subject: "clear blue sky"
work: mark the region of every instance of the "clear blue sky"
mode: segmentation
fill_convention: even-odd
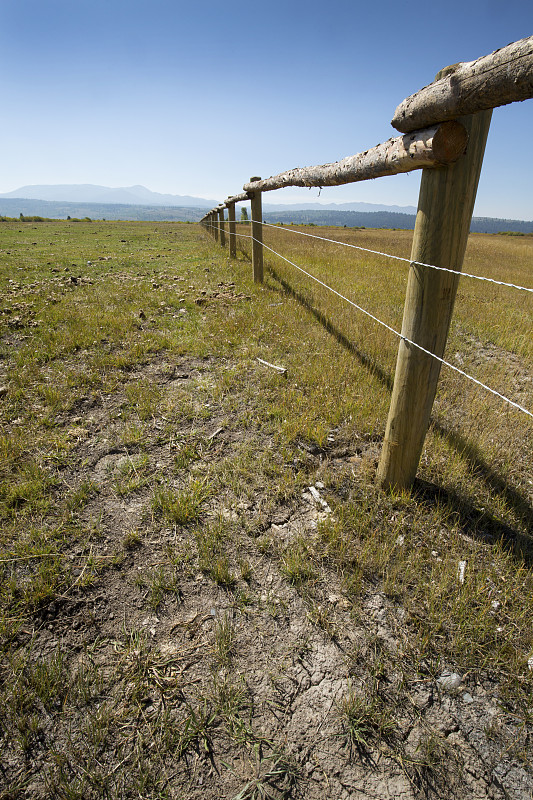
[[[154,191],[201,196],[220,200],[239,191],[252,174],[266,177],[289,168],[333,161],[364,150],[396,134],[389,124],[395,108],[404,98],[431,81],[441,66],[474,59],[533,33],[533,5],[525,0],[458,0],[420,5],[394,2],[294,0],[234,3],[190,0],[0,0],[0,59],[2,82],[1,168],[0,193],[28,184],[91,183],[112,186],[144,185]],[[533,220],[533,164],[528,152],[533,128],[533,100],[495,110],[475,214]],[[323,190],[321,202],[359,201],[417,205],[419,173]],[[267,202],[316,201],[319,190],[291,190],[270,194]]]

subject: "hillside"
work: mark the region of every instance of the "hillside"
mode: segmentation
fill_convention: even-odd
[[[209,208],[213,206],[216,201],[185,195],[162,194],[152,191],[141,185],[114,188],[90,184],[61,184],[59,185],[27,185],[7,193],[0,194],[0,199],[23,198],[28,199],[65,202],[111,204],[173,206],[184,207],[191,206],[199,208],[204,207]]]
[[[206,207],[163,205],[147,205],[116,203],[67,202],[33,199],[11,198],[0,196],[0,216],[15,218],[22,214],[26,216],[40,216],[53,219],[84,218],[108,220],[198,222],[206,212]],[[272,206],[280,210],[273,211],[265,204],[263,217],[265,221],[272,223],[357,227],[413,229],[416,215],[398,211],[364,211],[310,208],[303,210],[295,206]],[[533,233],[533,221],[473,217],[471,231],[475,232],[494,233],[509,231],[526,234]]]
[[[206,212],[206,208],[148,205],[136,205],[80,202],[76,203],[33,199],[24,199],[2,198],[0,202],[0,216],[17,217],[21,214],[25,216],[40,216],[53,219],[82,218],[109,220],[155,221],[173,221],[194,222],[199,221]]]
[[[384,212],[374,212],[370,213],[353,211],[313,210],[304,211],[294,210],[287,210],[282,212],[264,213],[265,220],[272,223],[281,222],[285,224],[308,224],[330,226],[413,229],[416,218],[414,214]],[[504,231],[510,231],[522,233],[533,233],[533,221],[514,220],[478,217],[473,217],[470,230],[474,232],[491,233],[498,233]]]

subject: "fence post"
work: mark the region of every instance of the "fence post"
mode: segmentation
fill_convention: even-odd
[[[475,199],[492,112],[489,110],[459,119],[469,134],[466,154],[453,165],[441,168],[423,170],[411,256],[412,261],[461,270],[469,232]],[[427,431],[441,367],[441,363],[402,339],[399,346],[393,390],[382,451],[376,478],[384,488],[408,489],[414,481]],[[456,294],[459,276],[410,263],[402,329],[402,335],[443,358]],[[437,79],[446,76],[452,68],[446,68],[437,75]]]
[[[220,232],[220,243],[222,247],[225,247],[225,226],[224,211],[224,207],[219,207],[218,211],[218,215]]]
[[[216,209],[213,212],[213,232],[215,241],[218,242],[219,238],[218,214],[217,210]]]
[[[262,200],[260,191],[254,191],[249,193],[251,205],[252,251],[252,261],[254,282],[263,283],[263,257],[262,234]],[[262,179],[259,177],[252,177],[249,182],[255,182]]]
[[[235,203],[228,203],[228,218],[229,240],[229,254],[231,258],[236,258],[236,233],[235,210]]]

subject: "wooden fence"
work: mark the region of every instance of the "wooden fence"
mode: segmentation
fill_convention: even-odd
[[[511,44],[475,61],[453,65],[440,71],[433,82],[402,102],[396,110],[391,124],[403,134],[371,149],[332,164],[290,170],[264,180],[254,176],[243,188],[243,193],[232,196],[203,217],[201,223],[210,230],[224,248],[226,244],[226,221],[223,212],[228,209],[228,241],[230,256],[236,255],[235,203],[251,201],[252,260],[254,281],[263,281],[262,193],[290,186],[319,187],[345,184],[419,169],[423,170],[414,234],[401,333],[391,402],[378,472],[378,480],[384,488],[408,488],[414,481],[429,423],[452,315],[459,278],[467,242],[486,142],[493,108],[533,97],[533,36]],[[448,268],[456,272],[438,271],[425,265]]]

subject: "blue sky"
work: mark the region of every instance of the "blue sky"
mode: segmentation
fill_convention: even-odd
[[[0,0],[0,66],[2,78],[1,174],[0,193],[28,184],[91,183],[109,186],[144,185],[154,191],[194,195],[220,200],[239,191],[252,174],[265,177],[293,167],[325,163],[356,153],[396,135],[389,123],[396,106],[407,96],[431,81],[439,69],[454,62],[472,60],[533,33],[533,6],[523,0],[465,0],[421,5],[392,2],[295,0],[237,3],[149,0]],[[533,164],[526,151],[533,127],[533,100],[494,110],[475,214],[533,220]],[[360,201],[404,205],[417,205],[419,173],[322,190],[320,202]],[[271,192],[265,202],[317,201],[318,189]]]

